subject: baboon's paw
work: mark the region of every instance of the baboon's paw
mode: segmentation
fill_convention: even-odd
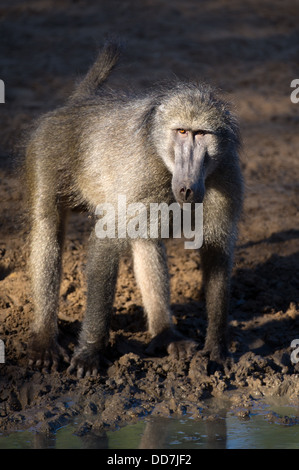
[[[218,345],[212,347],[206,347],[202,350],[196,353],[204,359],[208,361],[207,368],[209,375],[211,375],[218,371],[224,372],[231,367],[232,362],[232,358],[230,356],[226,347],[222,347]]]
[[[221,363],[225,362],[225,361],[228,356],[228,351],[226,346],[222,346],[218,344],[215,342],[216,344],[211,346],[205,345],[205,346],[200,352],[200,354],[204,356],[209,358],[210,361],[213,361]]]
[[[174,329],[170,328],[170,329],[165,330],[154,337],[146,350],[146,354],[156,354],[160,352],[166,352],[170,355],[177,359],[188,358],[192,357],[197,348],[197,343],[194,341],[186,338],[180,333]]]
[[[101,354],[98,352],[91,351],[87,348],[78,348],[75,352],[67,371],[70,374],[76,374],[77,378],[90,377],[95,377],[99,374],[101,365],[106,366],[111,365],[111,362]]]
[[[65,349],[58,344],[57,341],[53,340],[49,342],[42,340],[36,336],[32,336],[31,340],[28,347],[28,356],[29,358],[28,363],[30,367],[36,367],[44,371],[57,371],[59,364],[63,361],[69,364],[69,356]]]

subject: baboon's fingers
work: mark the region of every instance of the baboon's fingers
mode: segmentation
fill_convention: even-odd
[[[58,346],[59,352],[59,356],[65,361],[63,362],[70,363],[70,357],[66,350],[62,347],[59,344]]]
[[[77,372],[77,377],[78,379],[83,378],[84,374],[84,367],[80,366],[82,367],[78,367]],[[86,376],[88,376],[88,370],[86,373]]]
[[[69,356],[65,349],[56,343],[54,343],[46,348],[41,348],[39,343],[38,348],[32,343],[30,349],[28,363],[29,367],[36,367],[44,372],[53,371],[57,371],[59,366],[62,361],[69,362]]]
[[[76,375],[77,378],[80,379],[84,377],[95,377],[99,375],[100,364],[107,367],[111,365],[111,362],[106,359],[103,355],[98,353],[94,351],[90,352],[83,347],[82,349],[79,348],[75,353],[73,357],[67,370],[67,373],[71,375]]]
[[[69,367],[67,369],[67,374],[72,375],[75,370],[75,368],[76,368],[74,364],[71,363]]]
[[[78,361],[73,361],[69,367],[68,366],[67,373],[70,375],[75,375],[79,379],[86,377],[96,377],[99,373],[99,371],[97,367],[90,367],[82,364],[80,365],[76,362]]]

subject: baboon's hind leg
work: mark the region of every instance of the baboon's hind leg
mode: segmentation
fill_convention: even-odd
[[[196,343],[183,337],[174,327],[171,317],[169,277],[167,263],[165,248],[163,244],[150,240],[137,239],[133,244],[134,269],[137,283],[141,291],[144,307],[147,315],[149,332],[154,337],[147,349],[148,354],[152,354],[160,350],[167,349],[168,353],[178,357],[192,354],[196,347]]]

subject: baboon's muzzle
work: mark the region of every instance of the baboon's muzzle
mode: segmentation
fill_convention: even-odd
[[[204,184],[203,180],[195,183],[193,182],[177,181],[172,183],[173,190],[176,200],[180,205],[184,203],[202,203],[204,198],[205,189]]]
[[[185,145],[180,148],[176,149],[175,158],[175,168],[172,180],[172,189],[177,202],[181,205],[184,203],[202,203],[204,198],[205,190],[205,173],[204,160],[206,152],[205,146],[201,145],[189,145],[187,149]]]

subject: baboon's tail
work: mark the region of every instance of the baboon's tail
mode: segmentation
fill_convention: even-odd
[[[77,86],[74,92],[71,96],[69,101],[76,102],[88,97],[94,95],[102,83],[106,80],[117,63],[120,55],[121,48],[119,43],[113,42],[108,42],[103,48],[100,52],[96,60],[86,75],[83,79]]]

